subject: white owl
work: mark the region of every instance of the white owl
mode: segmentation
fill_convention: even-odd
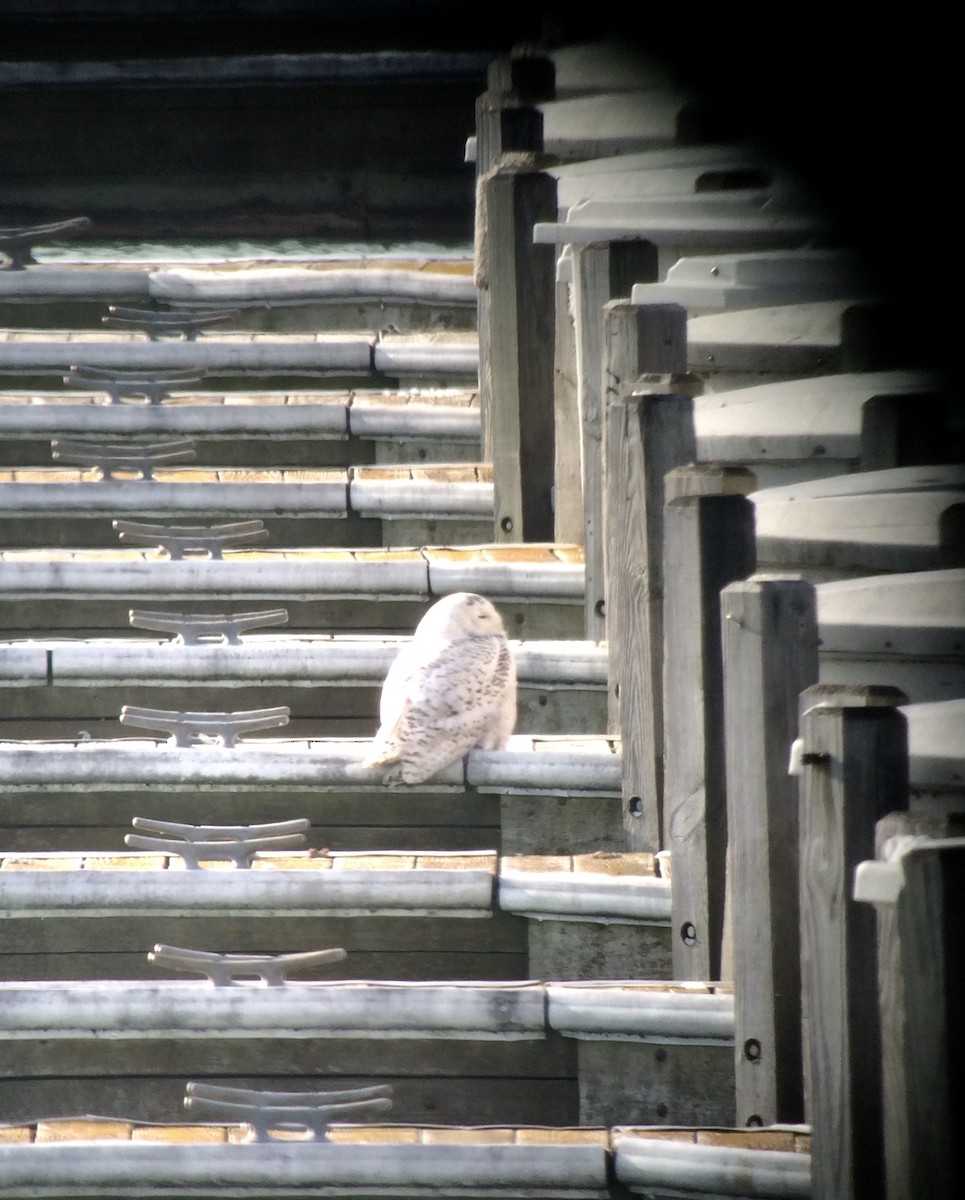
[[[388,671],[381,694],[379,730],[363,765],[391,767],[383,776],[384,784],[419,783],[465,756],[472,748],[500,749],[505,746],[516,722],[516,666],[501,619],[492,603],[479,594],[462,592],[444,597],[431,607],[416,627],[412,641],[403,647]]]

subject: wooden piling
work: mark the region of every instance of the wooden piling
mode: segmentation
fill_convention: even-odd
[[[663,643],[663,521],[664,477],[669,470],[694,460],[692,397],[677,392],[675,379],[651,380],[643,389],[628,395],[615,393],[606,408],[607,585],[606,606],[608,634],[609,718],[611,732],[620,731],[623,741],[623,796],[626,849],[651,851],[661,848],[663,764],[662,675]],[[618,305],[617,322],[625,315]],[[588,604],[594,594],[587,586]]]
[[[676,468],[667,475],[664,520],[664,625],[663,684],[665,760],[663,845],[670,849],[673,863],[673,958],[675,979],[720,980],[724,920],[725,856],[728,838],[725,775],[720,589],[751,574],[755,564],[754,514],[747,496],[754,488],[754,476],[744,468],[709,465]]]
[[[583,541],[588,578],[602,583],[604,576],[603,448],[604,404],[604,330],[605,306],[612,301],[628,298],[635,282],[648,282],[657,279],[657,248],[645,240],[628,240],[574,247],[572,295],[576,334],[575,371],[580,430],[583,479]],[[586,637],[597,642],[606,638],[603,608],[596,601],[604,598],[600,587],[595,601],[586,605]],[[686,355],[669,362],[650,345],[647,354],[650,362],[638,366],[637,370],[658,373],[686,370]],[[633,312],[625,313],[627,322],[635,321]]]
[[[965,1080],[965,1044],[958,1018],[965,996],[960,934],[965,915],[965,814],[892,814],[877,824],[878,861],[860,866],[855,881],[855,896],[875,904],[878,932],[878,993],[882,1031],[882,1062],[887,1200],[916,1196],[947,1200],[957,1196],[965,1164],[965,1154],[956,1138],[960,1094]],[[869,865],[878,874],[883,866],[893,881],[889,895],[878,886],[870,887],[862,873]],[[894,857],[888,841],[911,837],[917,840]]]
[[[852,880],[857,863],[874,855],[875,822],[890,812],[908,808],[908,761],[906,721],[896,706],[907,699],[897,688],[817,685],[802,694],[803,775],[800,810],[800,882],[802,997],[806,1091],[812,1135],[812,1184],[814,1200],[880,1200],[885,1185],[880,1024],[877,1000],[877,958],[874,913],[852,898]]]
[[[580,545],[584,542],[583,456],[576,370],[576,332],[574,306],[572,300],[573,278],[572,247],[564,247],[557,260],[556,280],[554,366],[555,452],[554,477],[554,529],[556,542]]]
[[[802,1122],[804,1117],[800,982],[797,780],[788,773],[789,749],[798,732],[799,696],[818,679],[818,639],[815,587],[801,578],[759,577],[728,585],[721,594],[728,851],[728,940],[730,951],[724,970],[735,982],[736,1119],[739,1126]]]
[[[493,461],[494,431],[500,423],[493,411],[493,376],[490,358],[491,334],[491,232],[485,182],[505,155],[539,153],[543,146],[543,116],[535,104],[555,95],[555,69],[551,59],[544,56],[524,54],[512,57],[505,55],[494,58],[487,72],[487,90],[477,98],[475,110],[476,147],[476,220],[475,239],[477,299],[477,327],[479,343],[480,374],[479,379],[483,460]]]
[[[603,305],[602,385],[599,412],[600,438],[593,437],[594,417],[590,410],[590,437],[584,437],[585,546],[586,612],[586,638],[598,641],[610,636],[606,618],[608,576],[606,514],[612,504],[606,466],[608,450],[607,409],[612,401],[628,393],[642,376],[672,377],[675,394],[693,395],[697,385],[686,373],[687,341],[686,309],[673,305],[636,306],[617,299]],[[662,528],[663,482],[653,496],[660,510],[657,523]],[[696,459],[695,452],[667,465],[666,470]],[[655,391],[652,381],[646,386]]]
[[[515,160],[492,170],[480,181],[480,198],[485,210],[486,233],[485,271],[488,296],[484,318],[486,325],[486,352],[482,374],[486,376],[487,401],[483,423],[484,453],[487,443],[494,474],[495,513],[494,538],[502,542],[548,542],[554,539],[553,497],[554,421],[555,260],[552,247],[532,243],[532,225],[556,215],[556,180]]]

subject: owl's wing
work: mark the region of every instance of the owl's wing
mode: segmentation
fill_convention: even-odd
[[[431,728],[441,736],[445,736],[447,728],[462,725],[466,708],[457,694],[477,680],[481,682],[490,678],[499,660],[499,644],[496,639],[480,638],[412,642],[402,649],[387,673],[380,704],[380,727],[371,750],[364,761],[371,766],[396,760],[407,737],[414,729],[424,732]]]

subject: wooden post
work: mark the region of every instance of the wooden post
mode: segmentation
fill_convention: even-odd
[[[659,850],[662,824],[663,756],[662,685],[663,628],[663,507],[664,477],[669,470],[694,460],[694,438],[691,397],[674,391],[676,379],[651,380],[646,390],[608,400],[606,411],[606,503],[608,512],[606,558],[609,565],[606,602],[608,628],[609,730],[622,735],[624,824],[627,850]]]
[[[682,980],[720,980],[724,912],[727,821],[725,777],[720,592],[727,584],[752,574],[755,564],[754,506],[746,497],[756,487],[752,473],[744,468],[709,465],[675,468],[666,477],[666,506],[664,516],[664,629],[663,684],[665,762],[663,845],[671,850],[673,869],[672,915],[674,978]]]
[[[554,471],[554,408],[555,260],[552,246],[533,243],[533,224],[556,219],[556,183],[549,174],[514,166],[498,167],[480,182],[487,220],[488,343],[485,372],[488,378],[490,457],[493,465],[496,541],[552,542],[554,538],[553,493]]]
[[[604,387],[604,308],[612,300],[629,297],[633,283],[657,280],[657,248],[647,241],[632,240],[573,247],[572,299],[576,330],[575,365],[578,410],[580,415],[583,504],[583,539],[587,578],[597,585],[588,595],[585,608],[586,638],[599,642],[606,637],[603,588],[605,551],[603,465]],[[673,362],[649,347],[650,363],[639,368],[636,373],[668,373],[686,370],[686,356],[681,360],[674,349]]]
[[[564,247],[557,261],[555,316],[554,370],[555,452],[554,481],[554,537],[557,542],[584,545],[583,451],[576,374],[576,333],[572,297],[573,280],[571,247]]]
[[[543,147],[543,117],[536,104],[555,96],[555,65],[549,56],[533,53],[496,56],[488,66],[486,91],[477,98],[475,108],[476,215],[475,250],[476,256],[477,318],[480,370],[479,377],[483,459],[492,461],[492,426],[491,391],[488,350],[490,333],[486,217],[481,195],[481,181],[496,165],[505,152],[540,152]]]
[[[804,1120],[800,979],[797,780],[788,773],[789,750],[799,731],[799,695],[818,679],[818,637],[815,588],[802,579],[761,576],[725,587],[721,596],[728,847],[728,931],[735,996],[736,1114],[737,1125],[768,1125],[779,1122],[798,1123]]]
[[[965,975],[960,940],[965,914],[965,814],[894,814],[877,823],[878,862],[861,864],[855,876],[855,898],[875,904],[878,928],[878,992],[881,1020],[886,1193],[888,1200],[917,1196],[948,1200],[958,1196],[965,1167],[965,1150],[958,1138],[962,1092],[965,1087],[965,1040],[959,1016],[965,1003]],[[886,842],[896,837],[916,839],[903,844],[895,856]]]
[[[895,688],[817,685],[802,694],[803,775],[800,810],[800,888],[802,992],[806,1087],[812,1136],[812,1184],[814,1200],[880,1200],[885,1186],[884,1167],[880,1024],[878,1011],[876,934],[873,911],[852,898],[852,880],[857,863],[874,855],[875,821],[890,812],[908,808],[907,728],[904,716],[895,708],[907,698]]]

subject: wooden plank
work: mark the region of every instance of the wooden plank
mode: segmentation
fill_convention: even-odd
[[[489,293],[489,334],[486,370],[490,375],[492,455],[495,498],[494,538],[505,541],[550,541],[554,534],[552,498],[554,458],[554,290],[555,256],[552,248],[532,243],[532,224],[556,210],[555,182],[550,175],[524,166],[497,168],[480,182],[487,215],[486,275]]]
[[[814,588],[804,580],[755,578],[726,586],[721,595],[723,623],[724,725],[728,822],[728,929],[735,989],[736,1115],[738,1125],[766,1125],[804,1120],[801,1039],[797,781],[788,774],[788,747],[797,735],[799,694],[818,680],[818,642]]]
[[[482,446],[484,459],[492,460],[494,423],[493,416],[492,375],[490,367],[491,341],[491,302],[488,264],[490,243],[489,216],[482,181],[494,168],[504,153],[542,150],[543,128],[542,114],[512,90],[518,81],[519,72],[505,56],[499,56],[491,66],[487,90],[477,99],[475,113],[476,202],[475,207],[475,280],[477,287],[477,308],[476,321],[479,349],[479,391],[482,422]],[[541,86],[533,79],[537,99],[541,97]],[[530,88],[526,83],[523,94],[528,96]]]
[[[675,979],[720,980],[724,917],[726,848],[728,844],[727,790],[725,785],[724,694],[720,589],[753,573],[755,563],[754,508],[746,496],[754,487],[753,475],[741,469],[690,466],[673,469],[666,477],[663,574],[664,584],[663,704],[664,708],[664,828],[661,844],[670,850],[673,863],[673,958]]]
[[[576,329],[571,295],[572,289],[572,258],[564,251],[557,265],[555,314],[554,365],[555,456],[554,473],[554,535],[557,541],[582,544],[584,540],[582,446],[576,370]]]
[[[875,822],[888,813],[907,808],[908,786],[907,738],[904,717],[894,707],[905,699],[898,690],[885,688],[836,689],[820,684],[802,694],[803,779],[800,810],[800,883],[802,994],[807,1102],[813,1141],[813,1185],[815,1200],[879,1200],[884,1190],[884,1147],[881,1090],[881,1039],[877,1000],[877,960],[873,911],[851,898],[852,877],[858,862],[873,856]]]
[[[503,797],[500,804],[501,847],[504,854],[572,854],[623,849],[623,826],[620,802],[615,798],[570,799],[564,796],[543,796],[522,795]]]
[[[729,1046],[704,1046],[604,1040],[579,1040],[578,1061],[581,1124],[611,1126],[615,1125],[728,1126],[734,1124],[733,1081],[733,1049]]]
[[[632,978],[652,980],[670,980],[674,978],[670,942],[670,928],[664,924],[626,923],[594,923],[569,920],[541,920],[528,922],[529,975],[534,978],[578,980]]]
[[[436,952],[394,953],[390,950],[368,953],[352,952],[353,972],[345,977],[418,982],[427,979],[457,978],[473,981],[497,980],[528,977],[526,954],[484,955],[443,949]],[[42,954],[0,954],[0,980],[90,980],[112,978],[139,979],[175,978],[175,974],[162,972],[147,963],[146,954]],[[265,953],[278,953],[275,940],[269,940]],[[304,949],[317,949],[318,933]],[[152,945],[151,938],[162,935],[149,932],[143,945]],[[189,939],[197,935],[192,926],[185,931]]]
[[[596,641],[605,638],[604,594],[605,544],[603,457],[604,407],[604,311],[608,302],[627,297],[635,281],[656,278],[656,250],[645,240],[636,239],[625,242],[601,243],[574,249],[572,297],[576,329],[575,368],[580,427],[583,480],[583,540],[589,577],[596,584],[586,609],[586,636]],[[636,364],[637,373],[671,371],[679,364],[663,362],[655,339],[646,349],[647,361]]]
[[[325,1060],[316,1063],[317,1075],[304,1074],[305,1086],[352,1087],[384,1082],[389,1075],[393,1088],[392,1119],[405,1122],[480,1125],[507,1124],[569,1126],[578,1123],[578,1096],[575,1076],[538,1079],[516,1076],[501,1080],[480,1079],[470,1067],[465,1078],[441,1077],[422,1071],[421,1076],[403,1077],[393,1074],[393,1063],[383,1055],[380,1062],[368,1062],[372,1074],[365,1074],[363,1066],[337,1075]],[[108,1078],[24,1078],[0,1082],[0,1120],[20,1121],[27,1116],[91,1112],[130,1119],[169,1122],[182,1120],[185,1083],[202,1075],[186,1057],[176,1077],[130,1077],[122,1073]],[[203,1081],[265,1090],[287,1089],[288,1072],[235,1070],[228,1063],[223,1070]],[[289,1075],[300,1073],[296,1063]]]
[[[108,964],[119,954],[144,962],[136,977],[159,978],[159,968],[147,963],[147,952],[154,943],[223,947],[225,952],[286,953],[337,945],[350,952],[342,971],[352,978],[390,977],[385,966],[373,967],[375,973],[368,976],[355,960],[356,953],[375,964],[382,955],[398,960],[407,955],[436,957],[450,951],[459,961],[488,958],[507,961],[525,956],[527,923],[524,917],[495,911],[489,918],[466,919],[421,915],[417,921],[406,917],[329,916],[310,918],[284,916],[226,918],[199,913],[196,917],[126,916],[105,918],[76,916],[66,920],[7,917],[0,922],[0,953],[5,957],[47,956],[51,959],[86,956]],[[102,973],[99,978],[131,978],[135,975]],[[105,947],[105,929],[110,926],[110,944]]]
[[[607,522],[606,585],[611,730],[620,729],[623,737],[623,788],[626,849],[657,850],[661,845],[663,778],[662,662],[663,658],[663,525],[664,475],[673,468],[694,460],[692,399],[675,391],[676,381],[672,378],[630,395],[621,394],[618,383],[629,374],[620,369],[611,372],[613,389],[606,408],[606,492],[608,512],[620,516]],[[632,314],[632,306],[616,306],[608,312],[608,335],[618,342],[622,319]],[[616,349],[606,359],[618,366]],[[667,328],[658,316],[657,325]]]

